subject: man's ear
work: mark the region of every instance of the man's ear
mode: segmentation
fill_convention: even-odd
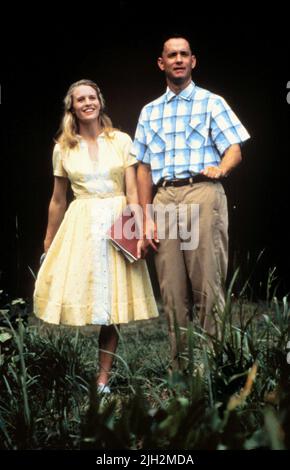
[[[196,62],[196,58],[193,54],[192,56],[192,69],[194,69],[196,65],[197,61]]]
[[[164,66],[162,57],[159,57],[157,63],[159,67],[163,72],[164,70]]]

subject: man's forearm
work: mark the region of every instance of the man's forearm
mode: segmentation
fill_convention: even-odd
[[[235,144],[231,146],[230,146],[224,155],[219,166],[220,169],[222,170],[223,176],[227,176],[236,166],[238,166],[242,159],[241,151],[240,146],[239,144]]]

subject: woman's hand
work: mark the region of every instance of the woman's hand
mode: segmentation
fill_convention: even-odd
[[[149,222],[147,221],[146,225],[146,229],[144,234],[144,238],[138,241],[137,246],[137,257],[140,258],[145,258],[148,252],[149,247],[151,246],[156,253],[158,250],[158,245],[159,241],[157,235],[157,229],[156,225],[153,221]]]
[[[145,258],[145,257],[147,253],[147,247],[144,245],[146,245],[145,240],[140,239],[137,243],[137,257],[138,259]]]
[[[48,224],[45,238],[44,243],[44,252],[47,252],[62,221],[66,210],[67,200],[66,196],[68,184],[67,178],[59,177],[55,176],[54,181],[54,188],[52,197],[49,205]]]

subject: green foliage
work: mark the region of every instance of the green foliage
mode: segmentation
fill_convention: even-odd
[[[286,297],[279,301],[275,296],[263,303],[252,304],[244,297],[245,285],[238,294],[233,295],[237,272],[228,290],[225,310],[218,312],[217,335],[210,337],[196,326],[190,326],[187,332],[188,344],[184,357],[187,368],[184,372],[169,373],[169,348],[166,322],[162,311],[160,318],[146,322],[137,322],[121,328],[120,341],[110,383],[113,393],[108,396],[97,395],[95,381],[98,364],[98,335],[95,330],[49,326],[23,321],[22,315],[15,315],[16,306],[26,313],[28,307],[21,298],[1,310],[0,335],[0,449],[7,449],[258,449],[290,449],[290,407],[289,388],[290,366],[286,361],[289,336],[289,305]]]

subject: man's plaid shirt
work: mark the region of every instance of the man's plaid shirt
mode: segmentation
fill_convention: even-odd
[[[197,86],[192,82],[176,96],[168,87],[166,93],[143,108],[140,115],[131,152],[140,161],[151,165],[153,181],[156,185],[161,178],[169,179],[184,178],[199,172],[207,166],[218,166],[224,153],[230,145],[244,142],[250,137],[247,131],[223,98]]]

